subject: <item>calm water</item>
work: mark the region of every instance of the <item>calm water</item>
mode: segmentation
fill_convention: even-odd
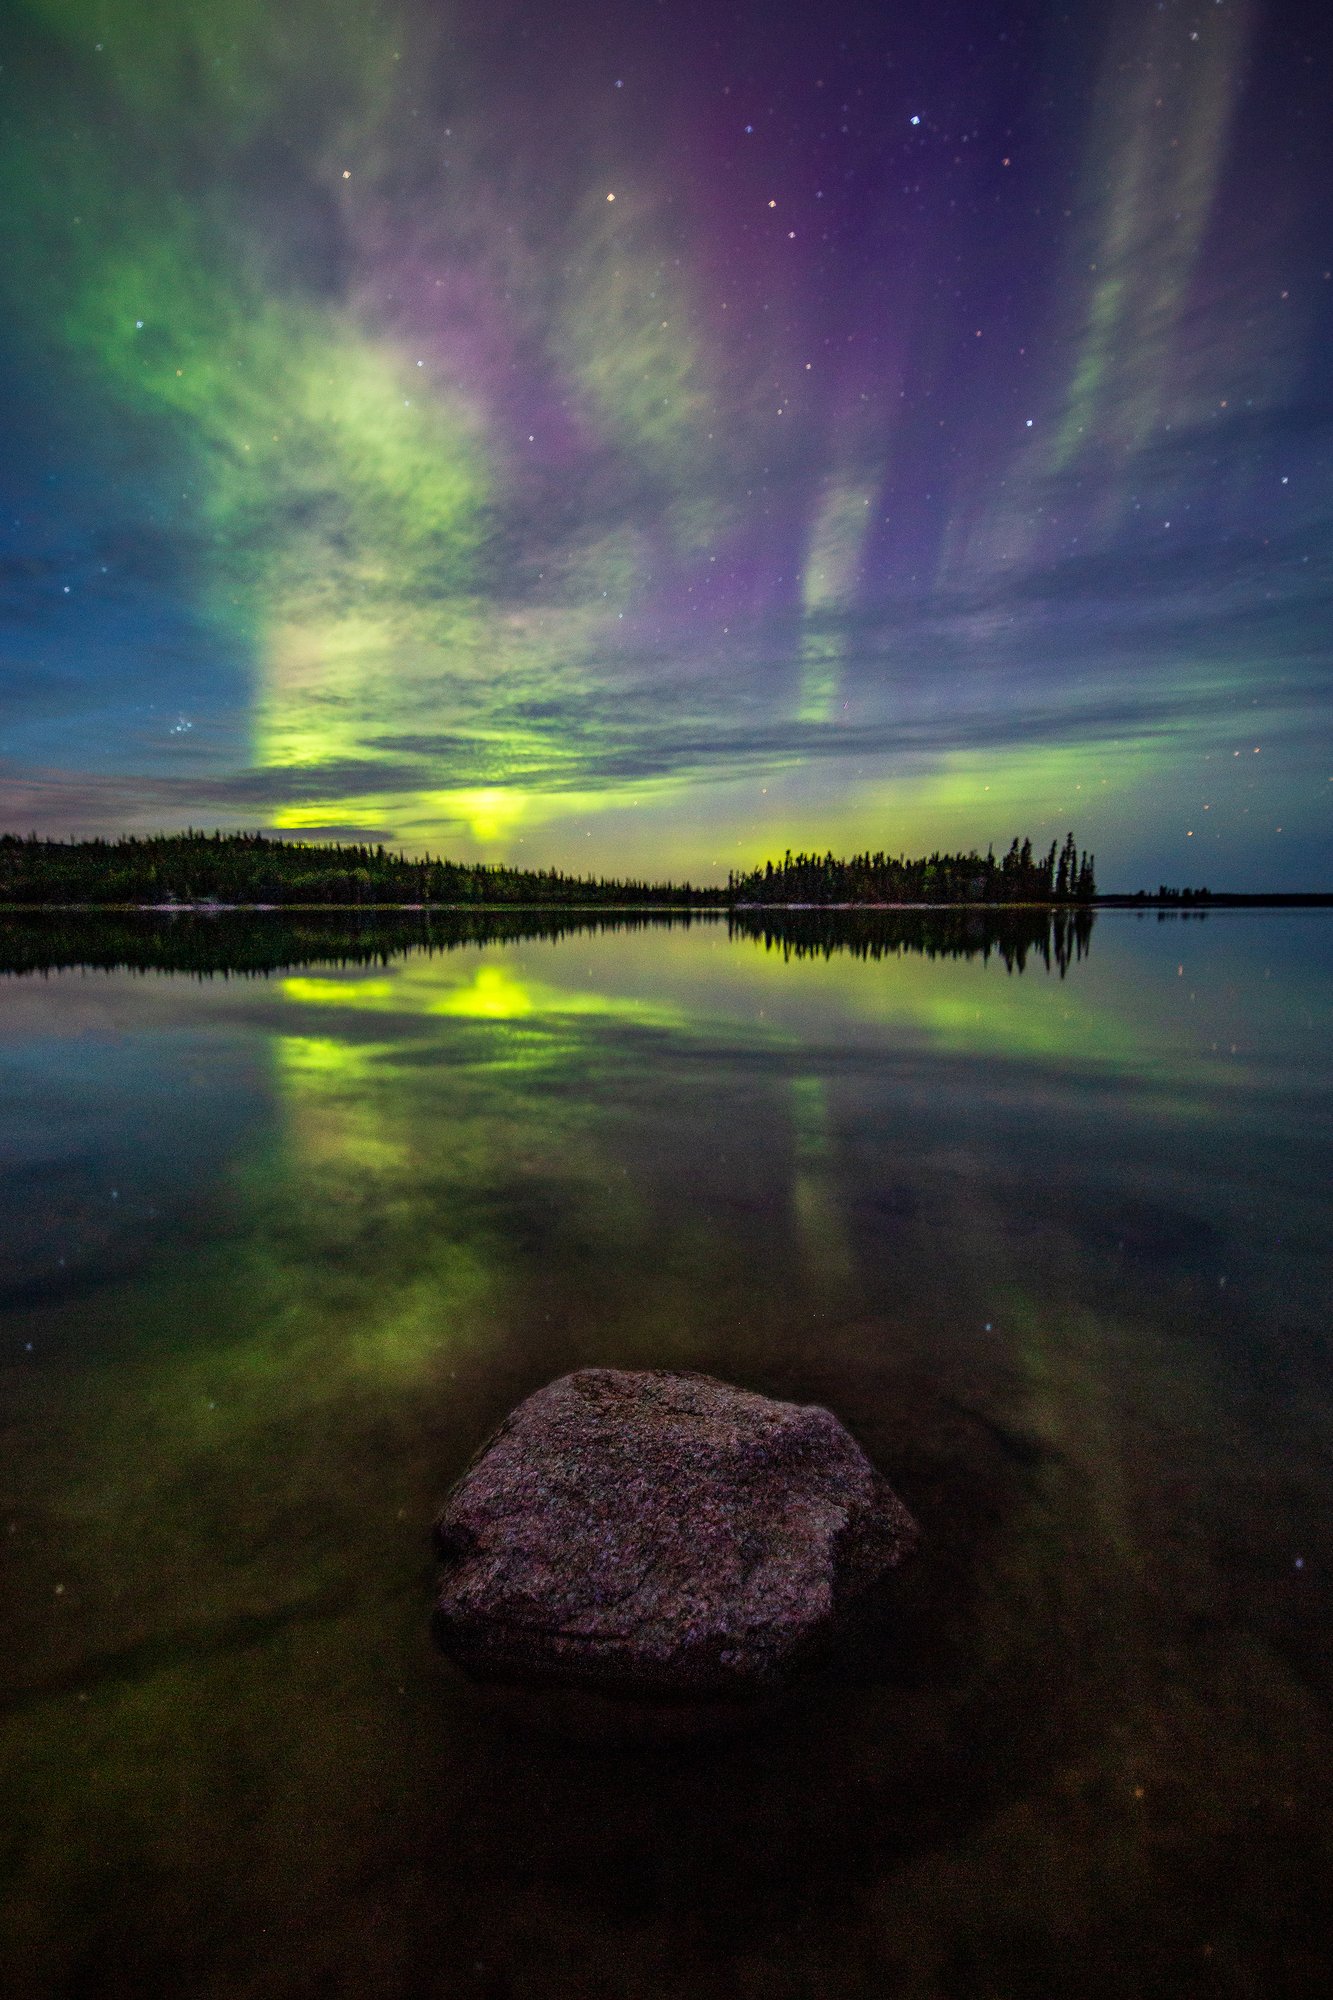
[[[176,963],[316,959],[245,979],[126,969],[15,970],[0,977],[1,1987],[18,1995],[365,1996],[985,2000],[985,1996],[1325,1996],[1330,1986],[1331,1777],[1333,912],[1172,918],[1104,913],[1063,976],[1036,951],[951,956],[958,935],[812,936],[809,956],[708,923],[477,943],[336,965],[309,934],[176,949]],[[892,1478],[925,1530],[890,1632],[841,1666],[817,1703],[763,1734],[692,1752],[597,1756],[503,1733],[430,1655],[428,1522],[473,1447],[528,1390],[582,1363],[687,1366],[836,1409]],[[110,921],[0,935],[5,964],[155,956]]]

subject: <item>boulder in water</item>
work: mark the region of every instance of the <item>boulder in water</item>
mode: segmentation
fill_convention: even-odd
[[[482,1448],[449,1497],[434,1527],[441,1572],[433,1627],[439,1647],[476,1679],[531,1689],[571,1689],[616,1701],[690,1709],[748,1703],[784,1689],[863,1593],[910,1554],[918,1537],[914,1520],[839,1421],[826,1409],[776,1401],[696,1373],[588,1368],[558,1379],[526,1399]]]

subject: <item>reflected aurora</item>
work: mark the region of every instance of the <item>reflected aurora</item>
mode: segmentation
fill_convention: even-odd
[[[323,1986],[337,1995],[431,1983],[449,1946],[468,1964],[514,1927],[568,2000],[597,1975],[719,2000],[753,1982],[751,1909],[799,1983],[850,1996],[909,1943],[921,1990],[944,1990],[965,1953],[1017,1989],[1085,1943],[1108,1997],[1166,1964],[1193,1990],[1204,1935],[1239,1986],[1298,1942],[1323,1952],[1327,1648],[1297,1552],[1324,1570],[1329,1399],[1318,1357],[1328,1289],[1329,992],[1326,912],[1157,924],[1108,912],[1067,980],[965,959],[784,960],[719,927],[577,934],[327,975],[228,981],[72,970],[3,981],[10,1172],[52,1199],[0,1211],[31,1280],[5,1294],[6,1634],[0,1784],[15,1863],[0,1889],[0,1983],[49,1993],[135,1981],[140,1992]],[[449,1483],[521,1395],[575,1365],[688,1366],[840,1412],[921,1515],[929,1554],[900,1616],[806,1714],[708,1759],[664,1760],[647,1795],[639,1764],[545,1753],[475,1715],[427,1652],[428,1525]],[[1065,1046],[1008,1018],[1021,1005],[1073,1018]],[[644,1853],[664,1860],[668,1902],[634,1900]],[[990,1037],[969,1021],[969,1004],[998,1011]],[[1281,1384],[1256,1415],[1254,1381]]]

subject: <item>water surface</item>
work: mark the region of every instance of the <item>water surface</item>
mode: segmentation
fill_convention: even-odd
[[[1329,1347],[1333,916],[1311,913],[1103,914],[1079,933],[886,920],[562,926],[394,923],[41,920],[0,926],[0,1529],[6,1644],[0,1670],[1,1987],[21,1995],[693,1997],[1323,1995],[1329,1988],[1332,1373]],[[518,1398],[566,1368],[679,1365],[838,1411],[923,1524],[888,1630],[844,1663],[814,1705],[761,1734],[695,1752],[595,1757],[503,1731],[432,1658],[427,1636],[430,1517],[477,1443]]]

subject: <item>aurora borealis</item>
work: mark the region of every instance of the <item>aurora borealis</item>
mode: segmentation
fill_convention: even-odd
[[[0,473],[0,822],[60,835],[213,825],[374,839],[416,851],[713,879],[786,847],[948,847],[1077,829],[1109,890],[1169,879],[1229,888],[1328,888],[1333,871],[1333,450],[1333,23],[1299,0],[1131,0],[815,8],[498,0],[11,0],[0,20],[0,400],[8,446]]]

